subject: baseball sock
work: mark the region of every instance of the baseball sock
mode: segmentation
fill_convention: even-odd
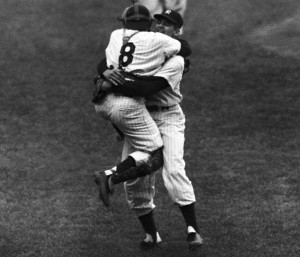
[[[156,234],[157,230],[155,224],[153,216],[153,211],[151,211],[151,212],[145,215],[139,217],[139,219],[142,225],[145,232],[151,235],[155,243],[156,241]]]
[[[182,213],[186,223],[187,227],[190,226],[192,226],[198,234],[199,232],[199,230],[196,218],[195,209],[195,204],[194,203],[187,205],[183,206],[179,206],[180,209]]]

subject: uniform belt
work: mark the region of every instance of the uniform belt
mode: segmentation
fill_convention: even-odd
[[[168,106],[158,106],[152,105],[154,106],[146,106],[147,110],[151,112],[156,112],[161,111],[168,110],[171,108]]]

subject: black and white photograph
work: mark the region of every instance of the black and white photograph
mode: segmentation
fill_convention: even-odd
[[[300,0],[294,0],[12,0],[0,0],[0,231],[0,257],[262,257],[300,257],[300,191]]]

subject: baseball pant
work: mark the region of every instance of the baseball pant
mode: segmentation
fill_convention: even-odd
[[[163,144],[159,129],[153,120],[145,106],[143,98],[139,97],[133,98],[122,96],[116,95],[111,93],[103,97],[99,103],[95,105],[96,112],[100,113],[102,117],[111,121],[125,136],[129,142],[129,144],[133,146],[136,151],[140,151],[145,153],[149,153],[163,146]]]
[[[196,201],[192,184],[186,174],[185,167],[185,163],[183,158],[184,152],[184,143],[185,117],[180,106],[179,105],[175,105],[168,110],[155,112],[151,112],[151,116],[156,123],[160,131],[164,145],[163,149],[164,163],[162,170],[162,175],[164,183],[170,197],[174,203],[180,206],[188,205]],[[151,211],[155,206],[153,203],[153,199],[155,192],[155,174],[151,174],[145,177],[130,181],[125,183],[125,190],[128,203],[131,208],[136,211],[137,215],[141,216]],[[135,149],[129,145],[129,141],[125,141],[122,158],[126,158],[129,152]]]

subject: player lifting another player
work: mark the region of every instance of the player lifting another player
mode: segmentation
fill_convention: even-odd
[[[193,187],[185,172],[185,163],[183,158],[185,118],[180,106],[182,98],[180,91],[180,82],[182,77],[183,65],[183,60],[180,56],[176,56],[169,59],[155,75],[149,84],[143,77],[135,78],[134,83],[130,82],[130,87],[126,83],[122,86],[118,86],[118,91],[126,95],[137,96],[148,96],[146,99],[146,105],[152,117],[158,126],[163,140],[164,146],[163,150],[164,162],[162,173],[164,183],[172,200],[180,209],[186,223],[188,236],[189,248],[193,250],[202,246],[203,241],[199,233],[199,228],[197,224],[195,209],[195,197]],[[154,185],[155,177],[155,172],[146,177],[141,177],[137,179],[128,181],[125,184],[126,195],[129,205],[136,213],[146,233],[146,237],[141,243],[142,249],[155,247],[161,240],[155,225],[153,217],[153,211],[155,207],[153,200],[155,189]],[[177,36],[183,23],[182,17],[176,12],[170,10],[166,10],[161,14],[155,15],[156,21],[156,30],[178,39]],[[104,76],[109,81],[121,83],[122,79],[121,73],[116,69],[110,70],[102,65],[98,65],[98,72]],[[125,142],[123,152],[125,157],[133,150],[125,137]],[[185,41],[181,39],[181,44],[189,45]],[[144,90],[140,90],[141,84]],[[153,94],[156,91],[160,92]]]
[[[97,93],[94,98],[95,108],[98,113],[104,118],[110,120],[113,125],[124,135],[135,150],[127,159],[115,167],[105,171],[99,171],[95,172],[95,180],[99,187],[99,197],[106,206],[109,206],[109,196],[113,191],[113,185],[138,177],[146,175],[158,169],[162,164],[161,150],[163,143],[160,133],[155,123],[151,117],[144,104],[145,100],[143,97],[129,97],[118,94],[117,90],[113,90],[110,83],[98,76],[95,81],[97,85]],[[123,29],[119,29],[112,32],[109,43],[106,49],[106,63],[107,67],[111,67],[118,68],[126,73],[144,77],[154,75],[162,66],[166,59],[172,57],[180,51],[181,45],[179,41],[160,33],[151,32],[149,31],[152,21],[151,16],[147,8],[138,4],[135,4],[125,9],[121,17],[124,27]],[[142,165],[145,169],[130,169]],[[150,160],[151,156],[157,160],[157,162]],[[127,81],[131,79],[127,75]]]

